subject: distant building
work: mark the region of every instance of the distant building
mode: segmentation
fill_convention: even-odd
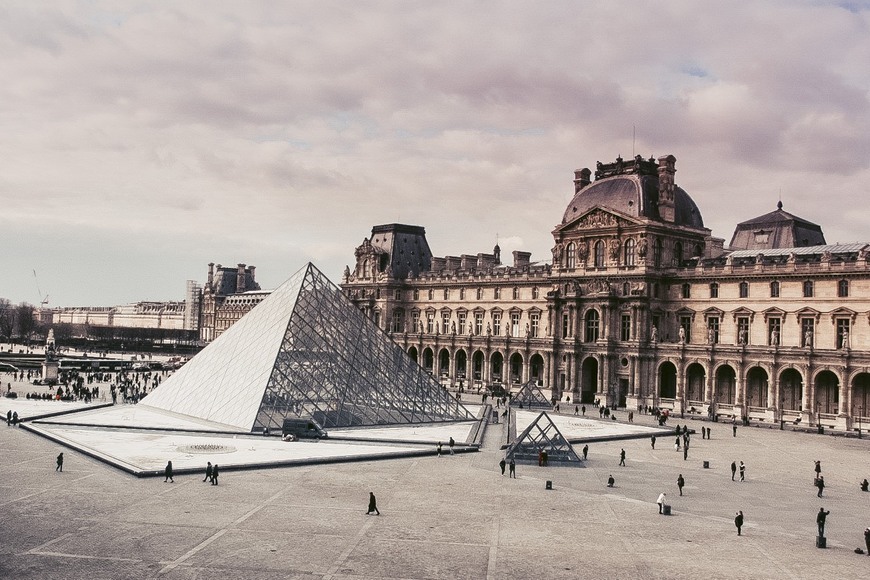
[[[269,295],[268,291],[263,292],[255,280],[255,267],[238,264],[236,268],[223,267],[209,262],[207,283],[202,288],[200,325],[200,341],[211,342],[260,302]]]

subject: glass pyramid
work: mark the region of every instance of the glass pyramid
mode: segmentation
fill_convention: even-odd
[[[512,458],[519,462],[537,462],[541,451],[546,451],[548,456],[548,462],[582,466],[582,461],[571,445],[555,425],[546,412],[541,412],[539,416],[524,430],[508,448],[505,455],[508,459]]]
[[[247,430],[281,430],[284,418],[315,418],[324,428],[474,420],[473,416],[352,303],[310,262],[145,398],[141,404],[193,416]]]
[[[511,406],[522,406],[522,408],[530,408],[534,407],[550,409],[553,406],[538,386],[536,380],[532,380],[523,385],[519,391],[511,398]]]

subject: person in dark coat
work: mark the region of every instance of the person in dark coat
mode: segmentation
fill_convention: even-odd
[[[583,460],[585,461],[587,459],[588,451],[588,445],[584,445],[584,446],[582,449]]]
[[[819,476],[816,481],[816,485],[818,489],[817,497],[822,497],[824,488],[825,486],[824,478],[823,476]]]
[[[817,480],[821,473],[821,469],[820,460],[816,460],[814,468],[816,478]]]
[[[164,482],[174,482],[173,477],[173,471],[172,462],[168,460],[167,466],[166,466],[164,471],[165,477]]]
[[[735,475],[737,470],[737,467],[736,462],[732,462],[731,465],[732,481],[736,480],[735,479]]]
[[[514,458],[512,457],[509,463],[509,478],[516,478],[516,464]]]
[[[656,437],[657,436],[653,435],[651,437],[651,447],[653,450],[655,449]]]
[[[817,515],[817,519],[818,533],[819,537],[824,537],[824,533],[826,521],[826,517],[830,514],[830,511],[825,511],[821,506]]]
[[[452,436],[451,438],[450,436],[448,443],[449,451],[451,456],[454,455],[454,451],[455,441]]]
[[[745,464],[741,461],[740,460],[739,470],[740,476],[740,480],[741,482],[745,481]]]
[[[218,485],[219,469],[218,463],[213,466],[212,475],[212,485]]]
[[[504,476],[505,472],[506,464],[506,462],[504,458],[503,457],[499,463],[499,466],[501,471],[501,475]]]
[[[626,454],[624,448],[622,448],[620,454],[620,461],[619,465],[621,466],[625,466],[625,458]]]
[[[870,491],[870,483],[866,478],[861,482],[860,487],[861,491],[865,492]]]
[[[205,475],[205,479],[204,477],[203,482],[209,481],[209,483],[212,479],[213,472],[213,468],[211,462],[208,462],[207,465]]]
[[[865,544],[867,552],[867,555],[870,556],[870,527],[869,527],[865,529],[864,534]]]
[[[62,451],[57,457],[56,460],[56,471],[62,472],[63,470],[63,463],[64,459]]]
[[[615,480],[611,474],[608,478],[607,485],[607,487],[614,487],[615,481]]]
[[[741,530],[742,530],[742,526],[744,522],[744,517],[742,511],[738,511],[735,517],[734,522],[737,528],[738,536],[742,535]]]
[[[376,498],[372,491],[370,494],[368,508],[367,515],[371,514],[374,511],[376,515],[380,515],[376,502]]]
[[[677,483],[679,490],[679,495],[681,496],[683,495],[682,491],[685,483],[685,481],[682,475],[683,474],[679,474],[677,481]]]

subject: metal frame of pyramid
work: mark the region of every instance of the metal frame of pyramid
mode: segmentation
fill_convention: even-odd
[[[546,412],[541,412],[535,420],[523,430],[513,443],[508,446],[505,456],[521,462],[537,462],[541,451],[546,451],[548,456],[548,463],[555,463],[582,466],[583,462],[570,443],[561,433]]]
[[[538,386],[536,380],[531,380],[524,384],[520,389],[511,399],[511,405],[517,406],[521,404],[525,408],[541,407],[549,409],[553,406]]]
[[[464,421],[475,420],[472,414],[444,389],[344,295],[310,262],[145,398],[143,404],[252,431],[281,429],[284,418],[313,418],[326,428]]]

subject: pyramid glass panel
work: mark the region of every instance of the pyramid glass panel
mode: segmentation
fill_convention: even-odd
[[[342,427],[470,420],[474,417],[355,306],[313,265],[309,263],[143,400],[143,404],[202,418],[247,430],[281,429],[284,418],[314,418],[325,427]]]
[[[540,451],[546,451],[548,456],[548,462],[582,466],[582,461],[571,445],[555,425],[546,412],[542,412],[516,439],[507,449],[505,457],[524,462],[538,462]]]

